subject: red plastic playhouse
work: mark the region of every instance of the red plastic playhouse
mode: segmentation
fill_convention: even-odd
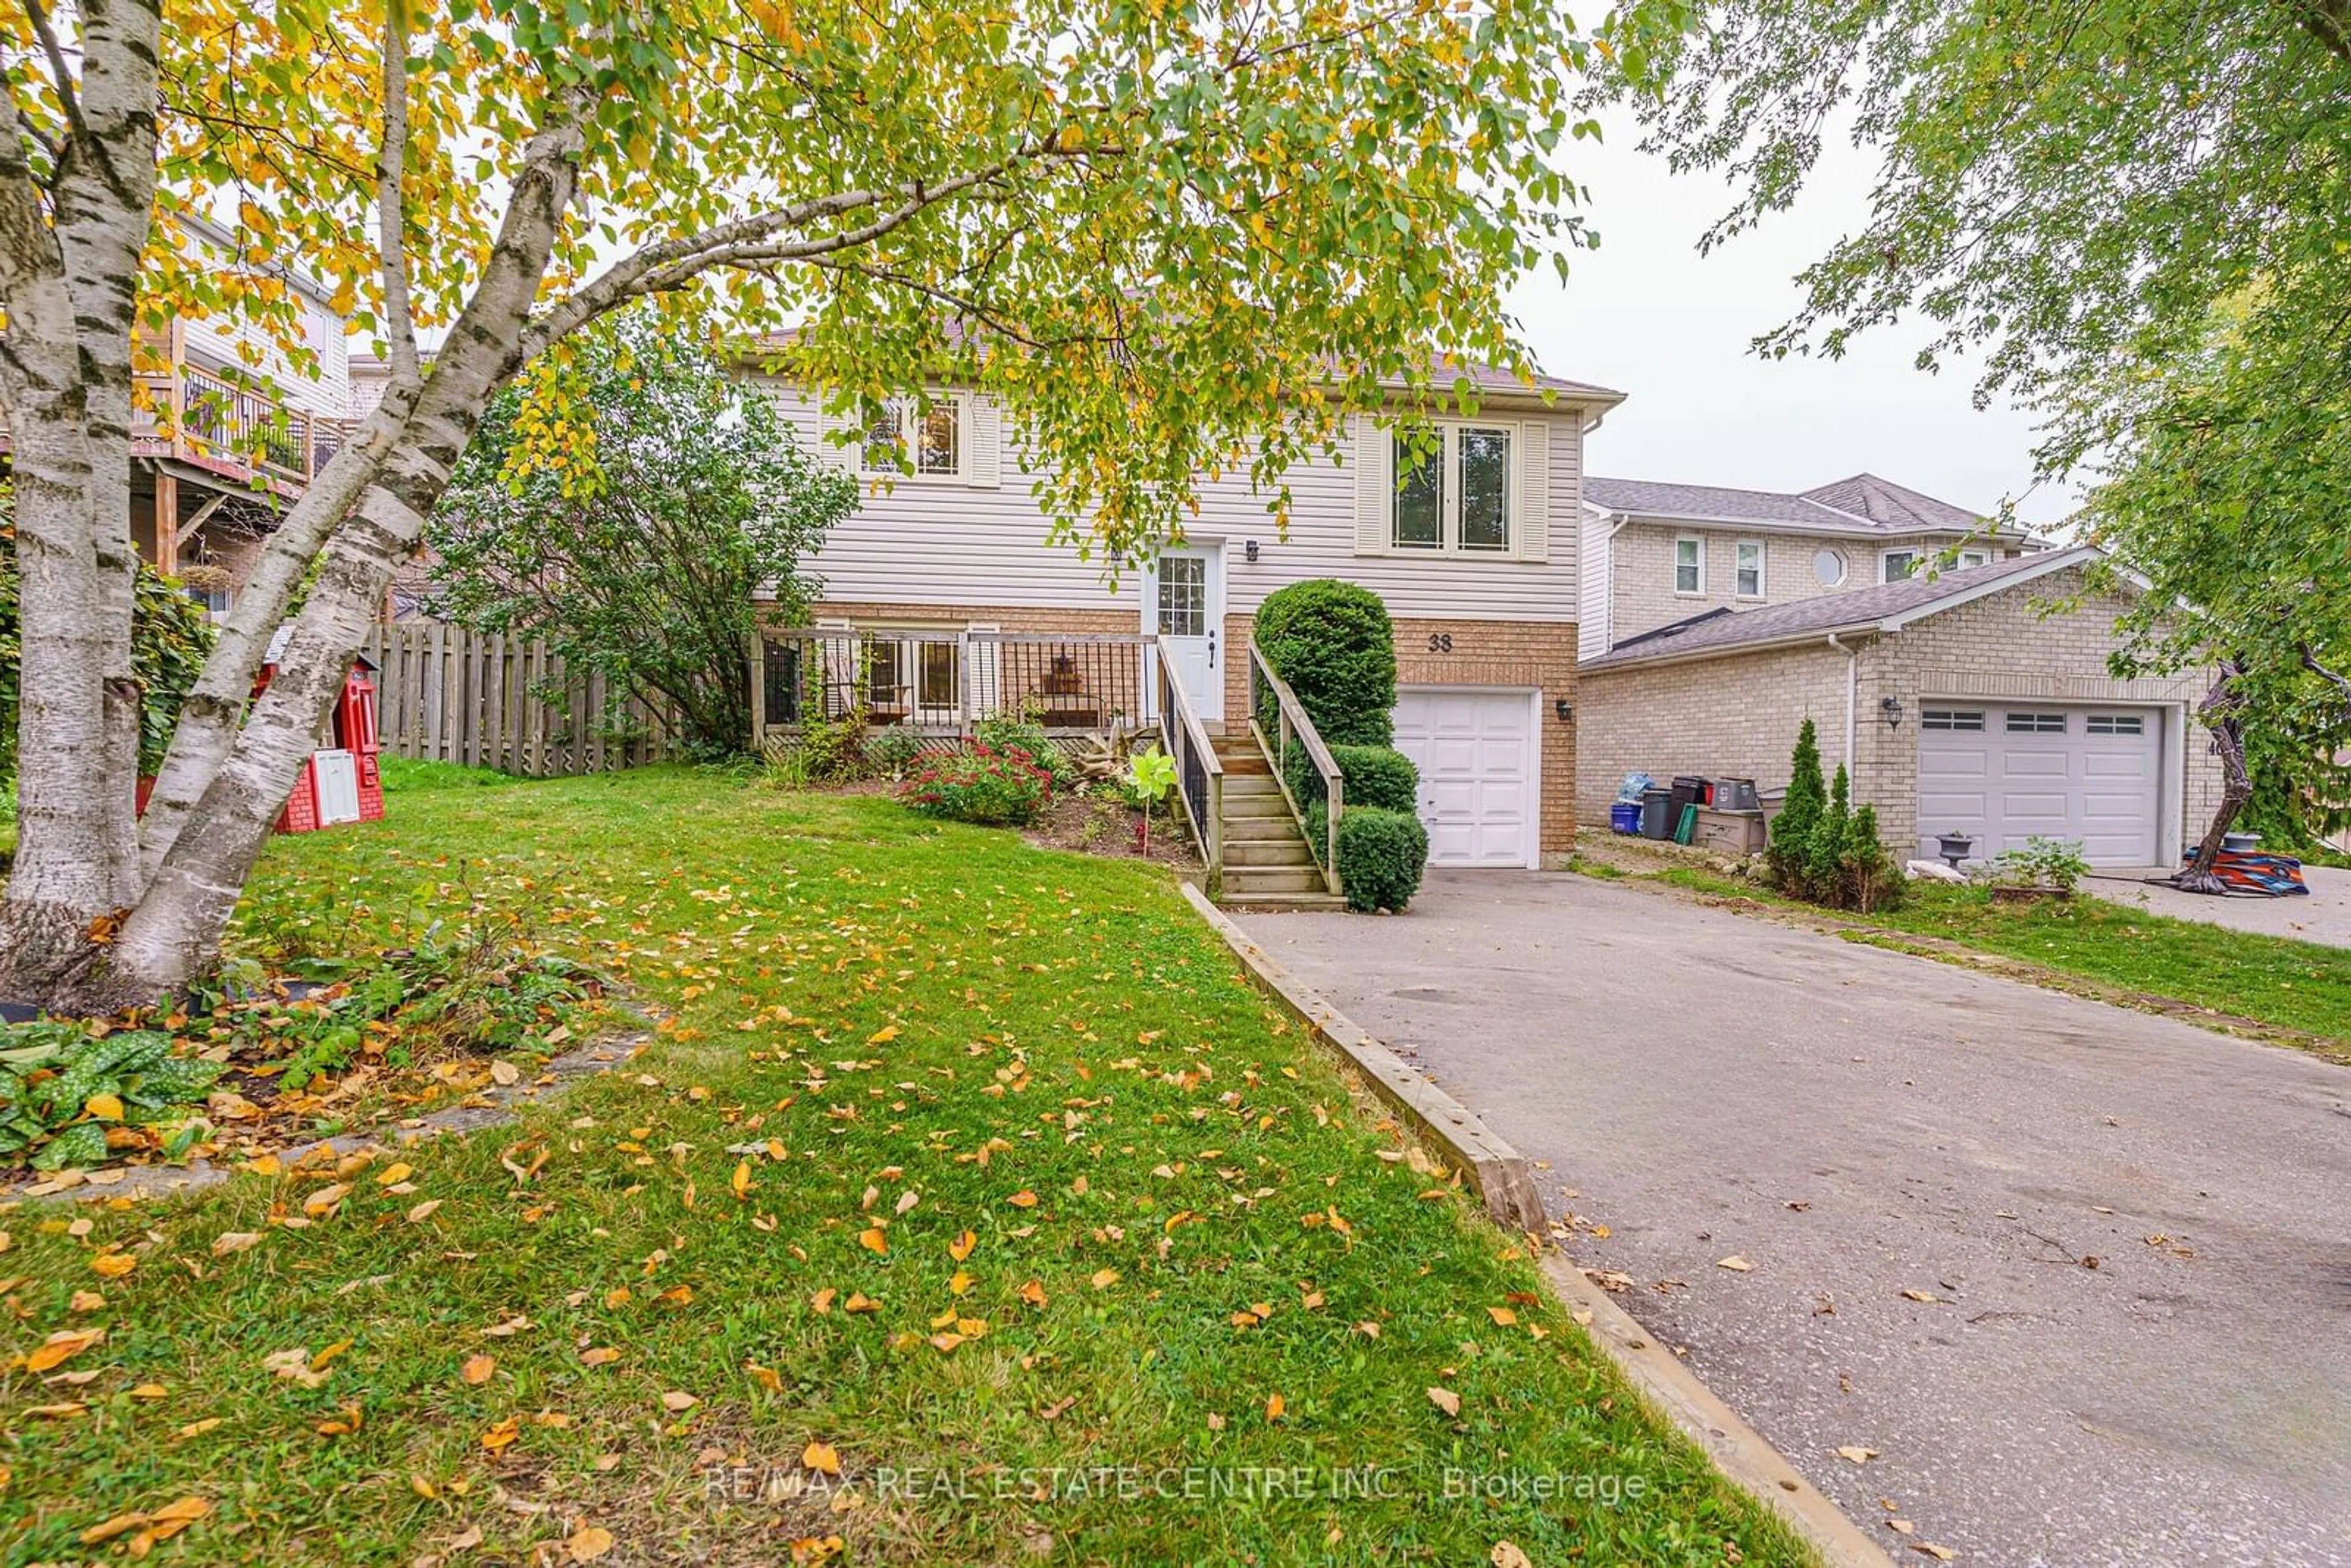
[[[362,654],[355,658],[331,713],[327,745],[313,752],[299,773],[276,826],[280,832],[307,832],[346,822],[381,820],[385,813],[379,760],[380,742],[374,664]],[[273,639],[254,690],[257,698],[277,671],[287,632],[282,627]]]

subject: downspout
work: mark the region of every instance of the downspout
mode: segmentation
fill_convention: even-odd
[[[1843,643],[1838,633],[1831,632],[1827,638],[1828,643],[1845,654],[1848,664],[1845,701],[1844,764],[1848,776],[1857,789],[1856,735],[1857,671],[1858,648]]]

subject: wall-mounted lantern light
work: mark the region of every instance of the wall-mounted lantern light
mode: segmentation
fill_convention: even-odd
[[[1246,562],[1256,563],[1259,559],[1259,545],[1258,540],[1252,538],[1245,541],[1244,552]]]
[[[1555,716],[1561,723],[1572,723],[1573,719],[1573,710],[1572,702],[1566,699],[1558,699],[1554,705]]]
[[[1898,696],[1889,695],[1882,698],[1879,706],[1881,716],[1891,728],[1898,729],[1903,715],[1903,706]]]

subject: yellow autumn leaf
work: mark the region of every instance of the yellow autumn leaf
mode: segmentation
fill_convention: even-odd
[[[730,1179],[730,1187],[738,1200],[747,1197],[752,1183],[752,1172],[749,1161],[746,1159],[738,1162]]]
[[[977,1237],[970,1229],[965,1229],[950,1241],[948,1249],[952,1260],[959,1263],[967,1260],[976,1248]]]
[[[1014,1207],[1023,1208],[1032,1208],[1037,1206],[1039,1200],[1035,1192],[1025,1189],[1011,1196],[1004,1201]]]
[[[1516,1324],[1518,1321],[1515,1312],[1509,1308],[1489,1306],[1486,1310],[1493,1322],[1498,1326],[1511,1326]]]
[[[885,1234],[878,1228],[870,1227],[860,1232],[858,1239],[861,1245],[878,1255],[887,1253],[888,1246]]]
[[[89,1095],[83,1105],[85,1113],[96,1120],[119,1123],[123,1119],[124,1110],[122,1103],[117,1095],[110,1092],[102,1092]]]
[[[1090,1282],[1094,1290],[1100,1291],[1106,1289],[1116,1282],[1121,1278],[1117,1270],[1105,1268],[1097,1271],[1091,1276]]]
[[[408,1210],[405,1217],[407,1223],[418,1224],[430,1218],[443,1205],[444,1199],[433,1198],[418,1203]]]
[[[1283,1418],[1286,1409],[1286,1404],[1282,1396],[1277,1393],[1270,1396],[1265,1406],[1265,1416],[1270,1421],[1276,1421]]]
[[[413,1174],[413,1167],[405,1162],[396,1162],[378,1174],[375,1179],[380,1186],[391,1186],[407,1179]]]
[[[603,1557],[614,1547],[615,1538],[610,1531],[593,1525],[581,1528],[566,1540],[564,1547],[567,1557],[573,1563],[585,1563]]]
[[[838,1477],[841,1473],[841,1461],[836,1449],[831,1446],[820,1440],[811,1440],[804,1448],[801,1459],[802,1466],[810,1470]]]
[[[895,1039],[900,1031],[896,1025],[889,1025],[875,1032],[868,1038],[867,1044],[883,1044]]]
[[[318,1190],[309,1195],[303,1203],[304,1213],[312,1218],[319,1218],[332,1213],[351,1190],[347,1184],[336,1183]]]
[[[126,1277],[137,1268],[137,1257],[128,1253],[110,1253],[93,1257],[90,1265],[91,1269],[102,1277],[113,1279]]]
[[[45,1373],[104,1340],[106,1330],[100,1328],[80,1331],[60,1331],[52,1334],[27,1357],[26,1369],[35,1374]]]
[[[838,1293],[835,1289],[828,1287],[815,1291],[810,1301],[811,1309],[820,1315],[830,1314]]]
[[[1040,1281],[1032,1278],[1022,1284],[1018,1291],[1019,1297],[1029,1305],[1041,1308],[1047,1303],[1048,1296]]]
[[[746,1363],[745,1370],[758,1385],[769,1393],[780,1393],[782,1386],[780,1376],[774,1369],[754,1363]]]
[[[488,1381],[495,1372],[496,1363],[494,1357],[482,1354],[476,1354],[466,1358],[461,1365],[461,1376],[467,1385],[477,1386]]]

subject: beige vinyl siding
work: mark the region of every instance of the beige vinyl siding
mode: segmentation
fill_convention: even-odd
[[[183,342],[190,358],[211,366],[233,368],[271,381],[287,402],[305,411],[338,419],[350,417],[353,408],[345,321],[305,292],[297,293],[302,308],[304,341],[317,355],[317,374],[296,370],[266,331],[241,317],[223,316],[186,319],[183,325]]]
[[[1583,518],[1579,544],[1579,659],[1595,658],[1609,650],[1612,637],[1611,593],[1614,516],[1586,511]]]
[[[1445,554],[1418,557],[1357,553],[1356,470],[1318,458],[1291,473],[1292,513],[1287,538],[1278,538],[1266,496],[1253,495],[1244,476],[1229,476],[1200,486],[1198,513],[1186,528],[1189,543],[1225,543],[1228,613],[1250,614],[1274,589],[1309,578],[1338,576],[1377,591],[1397,617],[1574,622],[1578,604],[1577,545],[1581,510],[1581,414],[1562,412],[1496,415],[1517,423],[1541,419],[1548,432],[1545,561]],[[1048,525],[1018,453],[1002,449],[999,485],[990,489],[962,481],[904,479],[886,490],[870,486],[857,514],[834,530],[812,564],[829,600],[1082,609],[1136,605],[1139,578],[1131,562],[1113,589],[1102,580],[1103,560],[1081,559],[1073,544],[1047,545]],[[820,452],[821,422],[816,402],[796,389],[776,386],[778,410],[803,443]],[[1251,538],[1260,543],[1260,560],[1247,562],[1243,546]],[[967,420],[967,441],[985,419]]]

